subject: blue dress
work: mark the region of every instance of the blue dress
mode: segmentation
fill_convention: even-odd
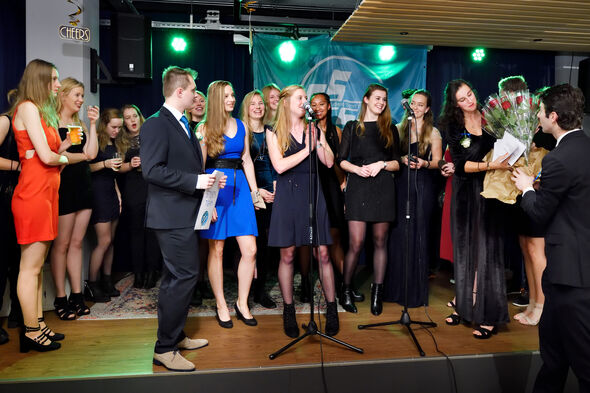
[[[230,168],[207,168],[205,173],[211,173],[215,170],[222,171],[227,177],[227,181],[225,187],[219,190],[216,206],[218,220],[210,225],[209,229],[200,231],[201,238],[221,240],[231,237],[253,235],[258,236],[255,213],[250,190],[246,177],[242,169],[235,170]],[[243,124],[240,120],[236,119],[237,127],[236,135],[232,138],[224,135],[225,145],[224,151],[216,159],[241,159],[244,150],[245,128]]]

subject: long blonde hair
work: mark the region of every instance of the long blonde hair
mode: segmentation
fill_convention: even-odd
[[[265,115],[263,119],[263,124],[273,125],[276,119],[276,113],[274,116],[271,112],[269,103],[268,98],[269,94],[272,90],[276,90],[280,92],[281,90],[277,84],[273,83],[269,83],[263,87],[262,92],[262,96],[265,106]],[[278,112],[278,106],[277,109]]]
[[[292,142],[291,134],[290,109],[290,100],[295,91],[300,89],[305,90],[301,85],[290,85],[280,91],[279,100],[276,117],[275,116],[274,131],[275,131],[280,152],[283,154],[288,150]]]
[[[41,116],[47,125],[56,129],[59,127],[59,118],[57,114],[55,97],[51,90],[52,78],[52,71],[57,68],[52,63],[39,59],[35,59],[28,63],[24,71],[17,90],[16,106],[25,101],[30,101],[38,107]]]
[[[264,103],[263,95],[260,90],[256,89],[248,93],[244,98],[240,107],[239,116],[245,126],[249,139],[249,143],[252,144],[253,138],[253,128],[249,113],[249,107],[253,97],[257,95],[262,98],[264,106],[264,115],[266,115],[267,107],[266,103]],[[264,122],[262,121],[262,122],[264,126]]]
[[[110,136],[106,133],[106,127],[111,120],[117,118],[122,118],[121,112],[115,108],[108,108],[101,112],[97,129],[97,134],[100,151],[104,151],[110,140]],[[129,147],[129,141],[125,132],[120,132],[114,140],[114,144],[119,154],[123,157],[126,153]]]
[[[426,99],[426,105],[429,110],[424,115],[422,128],[418,134],[418,152],[420,156],[423,156],[430,145],[432,140],[433,122],[433,114],[431,108],[431,94],[426,90],[421,89],[415,91],[410,98],[410,103],[416,94],[424,96]],[[408,135],[406,131],[408,128],[408,113],[406,112],[401,122],[399,132],[401,149],[405,151],[408,145]]]
[[[391,113],[387,98],[388,93],[387,88],[380,84],[375,83],[369,85],[363,97],[357,125],[356,129],[357,135],[362,136],[365,131],[365,126],[363,120],[367,111],[367,105],[364,99],[365,98],[369,99],[373,93],[373,92],[378,90],[386,93],[386,103],[385,107],[378,117],[377,124],[381,138],[386,142],[385,147],[387,148],[393,145],[393,135],[391,129]]]
[[[211,157],[217,157],[224,149],[225,145],[224,132],[228,122],[231,118],[231,114],[226,112],[224,102],[224,91],[226,86],[233,87],[230,82],[219,80],[211,83],[208,88],[207,93],[206,115],[202,123],[206,138],[207,155]]]
[[[189,122],[195,121],[190,110],[185,110],[184,113],[187,118]],[[207,103],[207,98],[204,93],[198,90],[194,91],[203,98],[205,102],[206,105]],[[206,110],[203,116],[204,119],[206,115]]]
[[[68,77],[61,81],[61,86],[58,92],[57,106],[56,110],[61,119],[61,112],[63,109],[63,104],[62,99],[66,96],[75,88],[80,87],[84,90],[84,86],[83,83],[71,77]],[[76,125],[81,125],[86,133],[87,129],[85,123],[80,120],[78,111],[72,115],[73,123]]]

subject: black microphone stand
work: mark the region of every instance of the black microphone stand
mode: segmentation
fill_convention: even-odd
[[[309,190],[308,194],[309,202],[309,242],[308,246],[309,250],[310,266],[308,277],[310,283],[313,283],[312,278],[313,274],[313,263],[312,263],[314,243],[314,226],[315,220],[314,213],[316,208],[315,203],[314,188],[313,165],[311,133],[312,129],[310,124],[315,123],[315,126],[318,131],[318,141],[321,131],[317,125],[317,121],[306,109],[306,117],[308,121],[308,133],[309,137],[304,134],[304,141],[307,136],[309,139]],[[359,353],[364,353],[363,349],[354,346],[323,333],[319,330],[314,319],[314,289],[315,285],[310,285],[310,310],[309,321],[307,325],[301,324],[305,332],[300,336],[294,339],[289,343],[273,353],[269,355],[269,359],[273,360],[283,352],[300,341],[310,336],[316,335],[334,342]],[[316,196],[319,192],[319,183],[315,190]],[[316,179],[320,176],[316,171]],[[317,172],[317,159],[316,161],[316,170]],[[318,235],[318,244],[319,242],[319,233]]]
[[[418,130],[417,120],[416,119],[412,112],[410,112],[408,127],[408,170],[407,189],[406,212],[405,219],[406,217],[405,235],[406,239],[406,249],[404,266],[405,270],[404,275],[404,307],[399,320],[365,325],[358,325],[358,329],[363,329],[372,327],[385,326],[399,324],[406,327],[415,344],[420,356],[426,356],[420,345],[410,325],[415,324],[422,326],[435,327],[438,325],[433,322],[413,321],[408,312],[408,273],[410,249],[410,225],[411,221],[410,196],[411,162],[413,158],[410,148],[411,146],[411,119],[413,118],[416,126],[416,130]],[[417,167],[413,170],[418,171]]]

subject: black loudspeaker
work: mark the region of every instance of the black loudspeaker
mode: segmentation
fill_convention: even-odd
[[[585,113],[590,113],[590,58],[588,58],[579,62],[578,82],[578,86],[582,91],[584,95],[585,99],[585,103],[584,110]]]
[[[132,14],[114,13],[111,20],[113,68],[113,76],[116,78],[126,78],[152,80],[151,19],[141,15]]]

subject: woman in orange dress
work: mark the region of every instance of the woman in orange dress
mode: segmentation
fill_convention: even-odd
[[[55,108],[55,97],[60,85],[57,70],[54,65],[43,60],[36,59],[27,64],[18,88],[17,103],[13,119],[13,128],[22,169],[13,196],[12,204],[17,240],[21,247],[20,271],[17,286],[17,291],[23,314],[24,325],[20,338],[20,352],[27,352],[31,349],[39,351],[48,351],[60,348],[58,341],[64,338],[63,334],[55,333],[48,328],[43,319],[42,302],[42,267],[52,240],[57,236],[59,174],[61,166],[69,163],[67,150],[71,143],[68,138],[62,143],[56,128],[58,124],[58,118]]]

